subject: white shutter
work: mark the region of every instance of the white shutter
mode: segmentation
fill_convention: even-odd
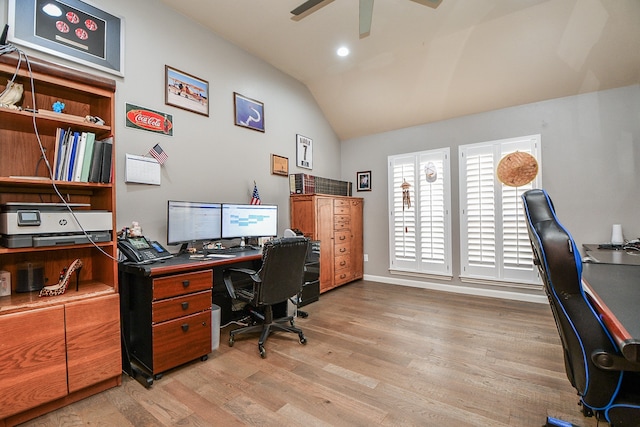
[[[451,258],[449,148],[389,157],[389,203],[391,208],[390,217],[390,263],[392,269],[434,274],[451,274],[450,269]],[[407,182],[409,186],[410,208],[403,203],[402,182]],[[426,180],[426,167],[435,168],[436,174],[433,183]]]
[[[424,154],[420,156],[420,166],[418,172],[418,180],[420,183],[420,196],[419,200],[420,204],[420,243],[421,261],[424,262],[442,265],[445,261],[446,228],[445,227],[445,206],[444,181],[443,177],[444,171],[443,159],[438,156]],[[436,173],[436,178],[434,182],[428,182],[426,178],[427,167],[435,167]]]
[[[399,266],[407,268],[415,268],[416,256],[416,222],[415,203],[408,207],[403,203],[403,194],[401,188],[402,183],[405,181],[411,185],[409,189],[410,196],[410,200],[414,200],[415,179],[414,181],[416,167],[414,156],[406,156],[394,159],[390,167],[392,176],[390,180],[392,189],[392,208],[391,217],[392,241],[393,249],[392,253]]]
[[[466,277],[538,284],[537,271],[534,266],[520,195],[530,188],[539,188],[541,184],[540,172],[533,182],[517,188],[504,185],[497,179],[495,171],[498,163],[504,155],[517,151],[528,152],[538,159],[540,171],[540,135],[524,137],[460,146],[461,263],[461,274]]]

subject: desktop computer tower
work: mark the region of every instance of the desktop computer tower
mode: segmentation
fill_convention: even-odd
[[[305,263],[304,283],[298,307],[302,307],[319,299],[319,293],[320,284],[319,280],[320,270],[320,241],[310,241]]]

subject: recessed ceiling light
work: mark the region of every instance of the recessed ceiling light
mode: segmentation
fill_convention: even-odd
[[[337,51],[337,55],[343,57],[349,55],[349,49],[345,47],[340,47]]]

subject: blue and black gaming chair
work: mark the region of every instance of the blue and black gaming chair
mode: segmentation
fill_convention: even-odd
[[[523,193],[522,198],[527,219],[527,225],[534,255],[534,261],[538,266],[562,343],[566,373],[569,380],[578,393],[585,416],[596,416],[609,422],[611,426],[640,426],[640,373],[603,366],[596,354],[607,354],[619,360],[622,356],[615,343],[585,294],[582,285],[582,262],[578,248],[570,234],[557,219],[551,199],[544,190],[534,189]],[[637,366],[622,368],[639,370]]]

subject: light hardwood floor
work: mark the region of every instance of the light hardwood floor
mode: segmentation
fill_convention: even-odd
[[[526,303],[424,290],[365,281],[358,281],[321,295],[320,300],[305,307],[310,317],[295,322],[305,331],[308,343],[302,346],[294,334],[275,333],[266,343],[267,359],[260,359],[257,349],[257,337],[238,338],[231,349],[228,345],[228,328],[223,329],[219,348],[204,362],[196,361],[167,373],[148,390],[131,378],[125,377],[121,386],[43,416],[26,424],[34,426],[110,425],[117,426],[220,426],[247,425],[274,426],[543,426],[547,414],[584,427],[596,426],[596,419],[582,417],[576,394],[565,375],[559,339],[549,307],[545,304]]]

